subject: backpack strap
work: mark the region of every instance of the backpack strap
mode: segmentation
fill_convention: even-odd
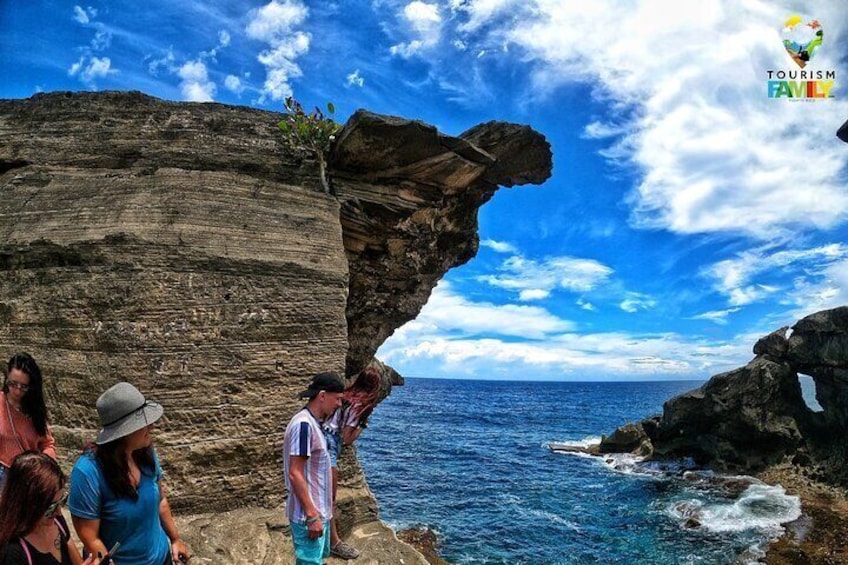
[[[54,521],[58,529],[62,535],[62,536],[66,538],[68,537],[68,533],[57,518],[54,518]]]
[[[31,553],[26,542],[22,536],[19,540],[21,546],[26,554],[27,558],[28,565],[33,565]],[[57,518],[54,518],[54,521],[59,531],[65,539],[68,537],[68,534]]]
[[[27,544],[23,538],[19,538],[19,541],[27,557],[27,559],[28,565],[33,565],[32,557],[27,545]]]

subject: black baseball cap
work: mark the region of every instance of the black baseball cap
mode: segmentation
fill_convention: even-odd
[[[323,372],[314,375],[308,388],[302,391],[298,394],[298,398],[312,398],[322,391],[341,393],[345,391],[345,385],[343,380],[336,372]]]

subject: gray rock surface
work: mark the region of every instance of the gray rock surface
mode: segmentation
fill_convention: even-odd
[[[848,430],[848,306],[815,313],[798,321],[787,338],[787,328],[782,328],[760,339],[754,347],[755,358],[744,367],[714,376],[701,387],[667,401],[659,423],[646,426],[647,421],[640,423],[655,457],[690,456],[715,468],[748,471],[758,471],[787,460],[808,468],[809,474],[815,478],[848,487],[848,468],[845,435]],[[810,375],[815,382],[817,402],[823,407],[823,412],[813,412],[803,400],[798,374]],[[639,439],[637,427],[631,424],[616,431],[611,437],[620,439],[615,443],[626,451],[636,449]]]

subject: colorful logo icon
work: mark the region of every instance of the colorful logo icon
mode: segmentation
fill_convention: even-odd
[[[782,30],[783,42],[785,49],[799,67],[804,68],[817,52],[821,46],[823,38],[823,30],[818,21],[814,19],[805,23],[799,15],[792,15],[786,21]]]

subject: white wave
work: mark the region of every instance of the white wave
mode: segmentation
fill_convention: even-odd
[[[676,502],[669,507],[668,512],[671,516],[679,521],[684,521],[687,527],[700,527],[713,532],[739,532],[750,529],[767,530],[778,529],[781,525],[798,519],[801,515],[801,505],[799,497],[788,495],[781,485],[751,484],[736,500],[725,503],[713,503],[707,504],[697,499],[684,500]]]
[[[540,510],[531,510],[525,513],[530,516],[564,526],[569,529],[578,532],[582,531],[578,525],[568,520],[557,514],[551,512]]]
[[[541,520],[564,526],[569,529],[579,532],[581,531],[580,527],[575,523],[570,521],[556,513],[530,507],[525,504],[524,500],[519,497],[512,495],[505,495],[498,498],[503,502],[513,507],[516,519],[520,521],[525,520]]]
[[[599,456],[607,467],[616,472],[629,475],[636,474],[644,474],[641,465],[646,457],[629,454],[604,454]]]
[[[553,449],[557,448],[572,449],[585,449],[600,444],[602,438],[599,436],[589,436],[580,440],[552,441],[541,444],[544,447]]]

